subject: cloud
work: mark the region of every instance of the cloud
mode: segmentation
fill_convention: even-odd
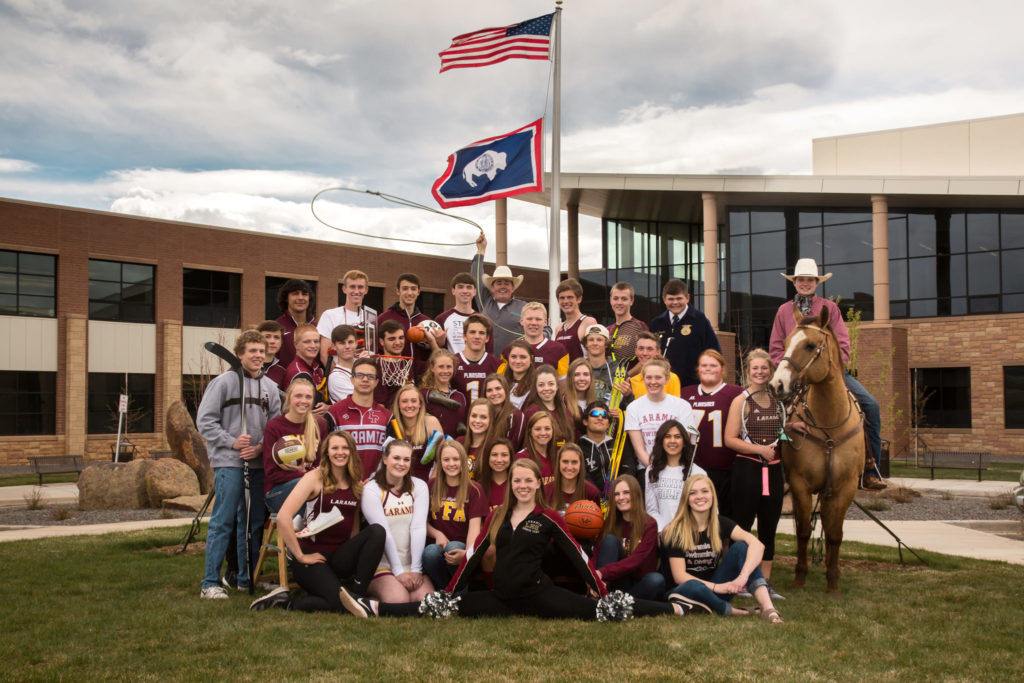
[[[5,158],[0,157],[0,173],[22,173],[32,171],[38,168],[37,165],[29,161],[19,159]]]

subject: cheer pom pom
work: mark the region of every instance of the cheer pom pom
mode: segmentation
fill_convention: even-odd
[[[633,618],[633,609],[635,601],[632,595],[619,590],[616,590],[606,595],[598,601],[596,609],[596,617],[598,621],[624,621]]]
[[[441,590],[426,595],[421,602],[419,609],[419,613],[437,619],[444,619],[458,614],[458,602],[462,599],[445,591]]]

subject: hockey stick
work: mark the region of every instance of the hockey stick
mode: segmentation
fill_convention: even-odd
[[[460,410],[462,408],[462,404],[446,396],[437,390],[430,389],[427,396],[427,401],[438,405],[449,410],[454,411]]]
[[[209,508],[213,500],[215,491],[211,489],[203,504],[194,517],[191,524],[188,532],[183,540],[182,547],[177,550],[175,554],[180,554],[185,552],[188,546],[195,538],[198,534],[200,527],[200,522],[201,518]]]
[[[230,369],[236,372],[241,372],[241,360],[233,353],[225,347],[215,342],[205,342],[204,349],[218,357],[228,365]]]

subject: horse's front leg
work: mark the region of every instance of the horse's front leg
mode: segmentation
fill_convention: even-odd
[[[845,482],[842,488],[834,491],[831,498],[822,500],[821,509],[821,516],[825,537],[827,592],[836,595],[842,594],[839,587],[840,565],[840,548],[843,538],[843,527],[847,511],[856,493],[856,477],[851,481]]]
[[[805,587],[806,577],[808,569],[807,549],[811,533],[811,496],[805,485],[799,485],[791,479],[790,486],[790,492],[792,500],[797,540],[797,558],[793,583],[793,587]]]

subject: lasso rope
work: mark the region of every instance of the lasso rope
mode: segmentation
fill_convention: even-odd
[[[315,203],[320,196],[326,193],[336,191],[346,191],[364,194],[369,194],[400,205],[423,210],[472,225],[483,235],[484,231],[480,225],[470,219],[450,214],[428,206],[403,198],[381,192],[344,187],[328,187],[316,193],[310,203],[311,212],[316,220],[327,227],[345,233],[362,237],[393,241],[400,241],[421,244],[441,246],[472,246],[476,244],[476,240],[464,243],[440,243],[434,240],[428,241],[408,238],[366,234],[349,230],[333,225],[322,218],[316,212]]]

